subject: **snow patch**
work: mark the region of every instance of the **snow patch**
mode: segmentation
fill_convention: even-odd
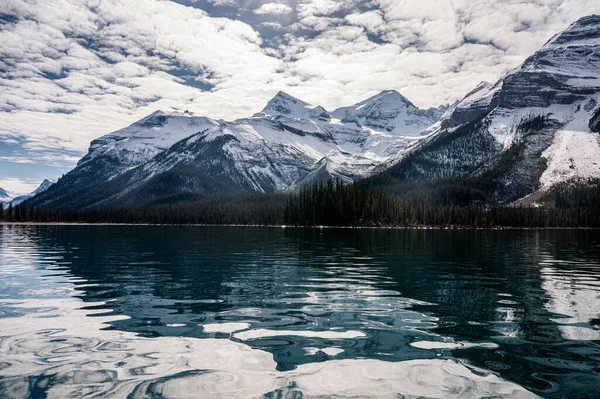
[[[600,135],[589,131],[588,123],[591,116],[590,113],[580,110],[569,124],[555,134],[553,144],[541,155],[547,159],[548,167],[539,180],[543,188],[550,188],[558,183],[576,179],[591,179],[600,178]]]

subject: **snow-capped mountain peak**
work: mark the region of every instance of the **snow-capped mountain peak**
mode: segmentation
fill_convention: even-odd
[[[600,62],[600,56],[597,51],[600,46],[600,15],[592,15],[580,19],[571,25],[564,31],[555,36],[538,51],[526,60],[522,66],[508,75],[528,73],[551,74],[555,76],[553,81],[548,82],[549,84],[556,83],[562,84],[564,88],[599,87],[600,73],[598,69]],[[571,102],[571,97],[566,101]]]
[[[420,134],[436,121],[432,113],[422,110],[417,107],[405,97],[395,90],[385,90],[352,106],[339,108],[332,113],[333,117],[340,120],[344,123],[354,123],[359,126],[365,126],[369,128],[383,130],[396,135],[414,136]]]
[[[210,118],[193,116],[190,112],[170,112],[156,111],[127,127],[108,134],[92,142],[88,154],[78,162],[78,166],[101,156],[109,158],[121,165],[126,166],[138,165],[170,147],[177,142],[196,133],[209,129],[219,124],[219,122]]]
[[[56,183],[56,181],[52,179],[44,179],[43,181],[38,188],[31,193],[32,195],[36,195],[42,192],[47,190],[51,186]]]
[[[355,105],[358,110],[365,108],[377,106],[380,107],[387,107],[391,109],[397,109],[401,107],[410,108],[416,109],[417,107],[405,97],[396,90],[385,90]]]
[[[519,67],[510,72],[495,84],[481,84],[465,97],[440,124],[440,129],[414,149],[412,157],[399,163],[394,174],[412,179],[433,179],[471,175],[484,182],[490,195],[499,201],[515,201],[539,191],[543,192],[562,182],[600,178],[600,141],[596,132],[600,127],[600,16],[592,15],[579,20],[557,35],[531,56]]]
[[[0,188],[0,202],[3,202],[6,209],[9,205],[16,206],[40,193],[44,192],[54,184],[55,184],[55,181],[51,179],[45,179],[35,190],[28,194],[20,195],[12,195]]]
[[[325,110],[326,109],[321,106],[317,106],[309,111],[309,115],[311,119],[317,119],[324,122],[331,120],[331,116],[329,112]]]
[[[265,115],[272,116],[282,116],[287,118],[306,119],[310,119],[311,115],[311,110],[316,107],[312,105],[286,93],[280,90],[267,104],[262,111]]]
[[[39,206],[51,207],[59,204],[64,207],[106,206],[127,203],[151,203],[165,197],[175,201],[174,193],[189,198],[217,193],[252,192],[270,192],[291,189],[302,183],[334,177],[349,181],[368,174],[378,165],[405,150],[423,137],[427,130],[438,121],[443,109],[421,110],[396,91],[388,90],[348,108],[356,122],[336,118],[322,106],[313,105],[280,91],[271,99],[263,110],[251,117],[230,121],[217,120],[176,112],[157,111],[125,128],[104,136],[92,142],[88,154],[50,192],[37,196],[32,201]],[[63,196],[76,190],[79,195]]]
[[[600,31],[598,28],[600,25],[600,15],[590,15],[582,18],[572,24],[564,31],[556,35],[546,43],[542,49],[542,51],[550,49],[558,49],[556,48],[584,45],[582,46],[596,45],[600,45]]]

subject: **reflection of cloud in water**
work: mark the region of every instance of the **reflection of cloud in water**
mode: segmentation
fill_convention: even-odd
[[[309,337],[327,339],[344,339],[361,338],[366,336],[363,332],[357,331],[309,331],[279,330],[257,329],[247,331],[234,334],[234,337],[243,341],[254,339],[267,337],[288,336]]]
[[[587,265],[583,262],[569,262],[556,259],[549,254],[544,254],[541,263],[540,273],[543,280],[542,287],[551,298],[546,304],[547,310],[562,316],[552,319],[555,323],[560,323],[558,327],[564,339],[575,340],[600,340],[600,330],[594,329],[589,324],[591,320],[600,318],[600,283],[599,270],[597,266]],[[577,267],[572,268],[571,264]]]
[[[280,372],[275,371],[276,364],[271,354],[227,339],[199,339],[180,337],[143,338],[128,332],[113,330],[102,330],[107,323],[125,316],[87,316],[102,311],[80,310],[81,302],[70,298],[47,300],[45,304],[50,310],[17,318],[0,318],[2,358],[0,365],[0,393],[6,398],[22,398],[32,395],[32,389],[45,390],[48,397],[61,398],[91,395],[139,398],[156,395],[179,398],[205,396],[250,397],[298,390],[307,396],[353,395],[358,396],[387,396],[399,394],[408,397],[469,397],[496,396],[520,398],[535,397],[531,393],[486,371],[469,367],[452,360],[413,360],[393,363],[376,360],[338,360],[301,365],[294,371]],[[4,306],[22,308],[34,308],[37,304],[35,300],[4,301]]]
[[[202,326],[204,332],[209,333],[231,333],[247,329],[250,327],[250,323],[221,323],[219,324],[206,324]]]
[[[422,349],[463,349],[480,347],[481,348],[489,348],[493,349],[498,347],[498,345],[494,343],[480,343],[458,342],[452,342],[430,341],[417,341],[410,344],[411,346]]]

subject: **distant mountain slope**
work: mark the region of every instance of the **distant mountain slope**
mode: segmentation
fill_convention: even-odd
[[[438,130],[420,143],[388,169],[374,179],[382,184],[391,185],[403,182],[466,177],[500,201],[514,201],[540,189],[547,189],[557,183],[578,178],[600,178],[600,120],[600,15],[583,18],[555,37],[517,68],[494,85],[482,84],[457,104],[451,114],[443,119]]]
[[[4,189],[0,188],[0,203],[2,203],[5,209],[11,205],[16,206],[31,198],[36,195],[41,193],[47,190],[51,186],[56,182],[50,179],[45,179],[35,190],[28,194],[22,195],[17,195],[8,193]]]
[[[4,189],[1,186],[0,189],[0,202],[5,203],[7,203],[11,201],[12,199],[11,195]]]
[[[33,197],[45,191],[53,185],[55,181],[51,179],[45,179],[35,190],[28,194],[18,196],[13,198],[7,205],[16,206]]]
[[[229,122],[181,113],[167,113],[158,111],[128,127],[93,141],[87,155],[80,160],[77,166],[49,190],[29,201],[34,206],[78,209],[87,207],[179,202],[209,195],[248,192],[271,192],[288,190],[309,182],[325,180],[334,177],[349,181],[365,176],[376,167],[425,137],[445,109],[420,110],[397,92],[385,91],[358,104],[330,113],[320,106],[314,106],[283,92],[278,92],[262,111],[249,118]],[[350,119],[337,119],[334,115],[353,115]]]

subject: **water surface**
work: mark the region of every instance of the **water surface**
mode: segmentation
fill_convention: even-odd
[[[232,227],[80,226],[0,226],[0,398],[151,397],[313,397],[318,396],[405,397],[597,397],[600,390],[600,232],[572,230],[534,231],[485,231],[296,229]]]

